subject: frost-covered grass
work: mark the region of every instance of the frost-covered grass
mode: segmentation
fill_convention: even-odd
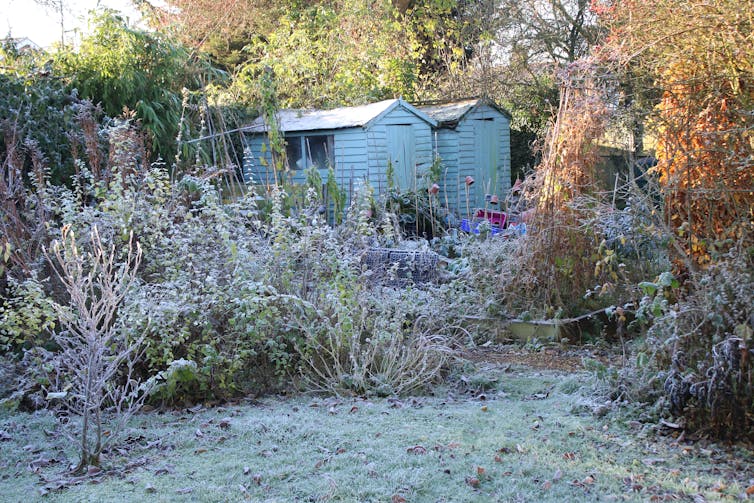
[[[341,399],[304,396],[271,398],[218,408],[144,413],[134,418],[120,451],[106,455],[106,472],[43,496],[41,476],[49,480],[64,478],[64,468],[75,460],[76,453],[57,432],[56,422],[47,413],[0,415],[0,477],[3,501],[213,501],[430,501],[582,501],[692,499],[697,494],[708,500],[736,497],[754,482],[754,453],[743,449],[681,442],[654,434],[620,411],[595,417],[590,406],[591,378],[588,374],[561,374],[518,370],[508,373],[499,368],[485,371],[490,380],[477,377],[475,384],[482,388],[496,381],[492,390],[467,392],[452,387],[432,396],[403,399]]]

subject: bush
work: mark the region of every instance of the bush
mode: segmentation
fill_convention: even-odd
[[[750,253],[737,249],[726,259],[715,264],[694,278],[694,288],[681,301],[658,320],[650,331],[650,337],[663,347],[659,362],[661,368],[668,369],[664,382],[664,390],[667,395],[672,413],[684,416],[691,428],[709,431],[720,437],[743,437],[754,438],[754,319],[754,261]]]

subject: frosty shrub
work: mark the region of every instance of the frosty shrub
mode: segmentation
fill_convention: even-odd
[[[754,437],[754,262],[750,251],[733,248],[728,257],[696,275],[693,289],[678,303],[657,320],[649,333],[650,343],[662,348],[658,356],[658,365],[664,372],[664,388],[672,413],[685,417],[690,428],[706,430],[723,437]]]
[[[352,276],[350,288],[330,292],[317,300],[316,304],[301,304],[291,319],[303,334],[296,348],[302,361],[300,369],[303,385],[309,389],[338,393],[389,395],[400,395],[418,391],[440,379],[452,356],[452,326],[443,328],[422,317],[439,315],[430,302],[422,303],[434,293],[417,290],[396,290],[388,288],[374,291],[367,290],[366,283]],[[429,307],[426,311],[417,306]]]
[[[106,445],[116,438],[119,430],[130,416],[140,408],[148,393],[136,376],[136,365],[141,358],[143,338],[129,338],[118,315],[127,292],[136,280],[136,274],[141,258],[141,248],[129,241],[125,261],[119,263],[113,246],[104,245],[95,226],[90,235],[90,248],[86,251],[80,250],[69,227],[63,227],[61,241],[54,242],[49,257],[54,270],[65,287],[70,300],[68,306],[54,305],[62,328],[54,333],[54,340],[59,347],[56,369],[61,376],[57,383],[58,388],[47,397],[62,399],[66,410],[79,418],[81,422],[77,437],[80,447],[80,462],[73,472],[86,473],[88,466],[100,466],[100,457]]]

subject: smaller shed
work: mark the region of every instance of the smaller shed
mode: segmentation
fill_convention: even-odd
[[[499,200],[503,201],[511,186],[510,128],[511,114],[488,99],[483,98],[448,102],[433,103],[417,107],[437,122],[436,133],[437,152],[442,161],[444,168],[442,184],[445,191],[448,206],[462,215],[466,213],[468,208],[492,207],[489,201],[492,195],[497,195]],[[468,200],[465,180],[468,175],[476,182],[468,188]]]
[[[403,189],[416,189],[417,176],[431,167],[433,160],[432,129],[437,126],[437,122],[412,105],[401,99],[392,99],[366,105],[325,110],[280,110],[277,117],[280,131],[285,135],[291,180],[295,183],[305,183],[305,170],[312,167],[319,169],[324,181],[327,176],[327,169],[332,166],[339,186],[345,189],[350,197],[360,181],[368,180],[378,194],[387,189],[387,168],[392,163],[396,183]],[[244,129],[245,138],[244,175],[246,180],[256,184],[271,185],[275,181],[267,135],[268,127],[263,118],[259,117]]]

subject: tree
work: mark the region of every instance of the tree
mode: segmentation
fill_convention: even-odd
[[[112,118],[121,115],[126,110],[132,111],[150,136],[153,153],[165,159],[171,159],[175,152],[175,141],[180,123],[183,103],[182,89],[199,89],[219,74],[192,55],[181,45],[161,34],[130,27],[126,21],[112,10],[105,10],[93,18],[94,32],[83,39],[78,51],[62,50],[55,53],[55,68],[58,73],[65,76],[69,87],[77,90],[78,95],[101,105],[106,115]]]
[[[70,411],[82,419],[79,436],[81,459],[74,473],[85,473],[89,466],[100,466],[100,456],[107,444],[113,440],[127,419],[140,408],[148,393],[135,376],[135,368],[141,357],[143,337],[129,341],[117,315],[127,292],[134,282],[141,259],[141,249],[137,242],[134,248],[132,235],[127,244],[124,262],[118,263],[115,247],[104,245],[95,226],[90,234],[90,250],[86,253],[80,251],[74,234],[69,227],[63,227],[60,241],[54,242],[48,260],[70,297],[70,306],[54,305],[64,330],[56,333],[53,338],[60,348],[58,355],[58,369],[63,375],[64,388],[51,394],[49,398],[62,398]],[[109,432],[105,432],[106,420],[104,416],[109,411],[116,418]]]
[[[669,223],[680,238],[676,258],[679,271],[707,265],[733,244],[754,245],[754,230],[751,223],[751,209],[754,204],[754,117],[751,113],[754,102],[754,53],[751,42],[753,1],[722,0],[710,3],[705,1],[655,0],[648,2],[628,0],[621,2],[599,4],[600,12],[612,31],[601,54],[624,67],[631,64],[652,77],[662,96],[650,115],[658,140],[656,169],[665,194]]]
[[[288,8],[280,18],[277,27],[266,35],[255,37],[246,48],[249,58],[240,71],[234,84],[237,97],[252,103],[260,102],[257,82],[267,67],[275,73],[281,107],[329,107],[347,104],[357,104],[401,95],[408,98],[414,97],[418,74],[418,60],[412,38],[406,34],[387,0],[378,0],[366,3],[354,0],[342,0],[337,2],[314,3],[301,9]]]

